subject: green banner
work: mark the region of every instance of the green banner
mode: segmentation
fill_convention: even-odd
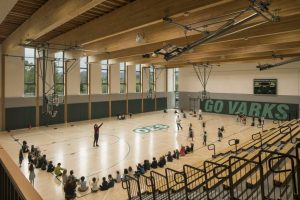
[[[200,106],[203,111],[206,112],[225,114],[235,115],[238,113],[242,113],[248,116],[263,117],[267,119],[285,120],[293,118],[298,118],[298,114],[299,106],[298,104],[274,103],[262,102],[240,101],[234,100],[207,99],[207,100],[201,101]]]

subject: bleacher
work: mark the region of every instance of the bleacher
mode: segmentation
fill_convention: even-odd
[[[148,176],[142,175],[138,177],[128,177],[127,181],[122,182],[122,187],[127,190],[129,199],[149,199],[162,200],[166,199],[177,200],[186,199],[195,200],[199,199],[207,200],[211,199],[222,200],[231,199],[244,200],[251,199],[255,200],[268,199],[274,200],[281,199],[287,200],[292,199],[300,199],[300,187],[298,175],[300,178],[300,159],[298,150],[300,149],[300,131],[299,120],[293,120],[280,124],[276,127],[253,134],[252,139],[241,144],[228,142],[230,146],[221,152],[216,153],[212,158],[203,162],[199,161],[197,165],[184,165],[182,170],[177,170],[166,168],[164,173],[159,173],[152,170]]]

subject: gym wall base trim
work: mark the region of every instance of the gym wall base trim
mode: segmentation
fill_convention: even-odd
[[[36,106],[27,106],[25,107],[10,107],[5,109],[6,111],[5,115],[6,123],[6,130],[10,130],[27,128],[35,126],[36,118]],[[88,102],[83,103],[78,103],[68,104],[68,122],[72,122],[79,121],[88,120]],[[91,102],[92,111],[91,115],[92,119],[96,119],[109,117],[109,101],[103,101],[101,102]],[[49,117],[46,118],[42,116],[42,106],[39,107],[40,126],[43,126],[56,124],[60,124],[64,123],[64,106],[63,104],[58,107],[56,117],[53,118]],[[112,117],[116,116],[119,113],[126,113],[126,100],[118,100],[116,101],[111,101],[112,107]],[[137,114],[141,112],[142,99],[128,99],[128,109],[129,113]],[[149,99],[144,99],[144,112],[148,112],[155,111],[155,99]],[[167,108],[167,97],[156,98],[157,104],[157,110],[162,110]]]

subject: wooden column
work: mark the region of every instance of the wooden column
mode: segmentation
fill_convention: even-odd
[[[108,65],[109,66],[108,69],[109,73],[108,80],[108,86],[109,88],[108,87],[109,91],[108,89],[109,95],[109,117],[111,117],[111,67],[112,66]]]
[[[1,76],[1,107],[2,113],[1,117],[2,125],[1,129],[4,130],[5,130],[5,56],[6,55],[2,54],[2,59]]]
[[[126,64],[125,68],[126,66],[126,114],[129,114],[128,101],[128,94],[129,82],[128,76],[129,77],[128,73],[129,75],[128,70],[129,68]]]
[[[141,105],[142,109],[141,107],[141,112],[144,112],[144,87],[143,89],[144,83],[143,84],[144,79],[143,81],[144,77],[143,79],[144,75],[144,71],[141,65],[141,95],[142,95],[141,99],[142,97],[141,101],[142,101]]]
[[[64,92],[64,123],[67,124],[68,120],[68,102],[67,104],[68,100],[68,69],[67,65],[68,67],[68,63],[66,60],[64,63],[64,75],[65,75],[64,79],[65,83]]]
[[[89,92],[88,99],[88,119],[91,120],[91,88],[92,84],[91,73],[92,75],[91,71],[92,72],[91,68],[91,64],[89,62],[88,66],[88,70],[89,74],[88,79],[88,94]]]
[[[156,80],[156,69],[154,66],[154,81],[153,79],[154,83],[154,89],[153,87],[154,93],[154,98],[155,108],[155,112],[157,110],[157,106],[156,91],[156,83],[157,85]]]
[[[36,127],[40,126],[40,112],[39,105],[40,107],[39,100],[40,102],[39,91],[39,81],[40,65],[40,58],[37,58],[36,61],[35,80],[36,78],[36,119],[35,123]]]
[[[166,72],[165,75],[166,73],[165,78],[165,90],[167,101],[167,107],[165,109],[169,108],[168,107],[168,70],[169,69],[165,68]]]

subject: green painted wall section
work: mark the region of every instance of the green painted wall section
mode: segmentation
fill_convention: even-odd
[[[6,117],[6,130],[12,130],[16,129],[29,128],[30,124],[33,128],[35,125],[35,121],[36,117],[35,113],[36,111],[35,107],[17,107],[13,108],[6,108],[5,119]]]
[[[91,116],[92,119],[97,119],[102,118],[109,117],[109,103],[108,101],[106,102],[92,102],[92,106],[90,107],[92,107]]]
[[[48,124],[49,125],[55,124],[59,124],[64,123],[64,105],[59,105],[57,109],[57,114],[53,119],[52,117],[48,117],[46,118],[42,116],[42,107],[41,105],[39,109],[40,113],[40,126],[44,126]]]
[[[141,113],[142,111],[142,99],[131,99],[133,100],[128,100],[128,112],[131,113],[135,114],[136,113]]]
[[[201,109],[205,112],[210,112],[215,113],[235,115],[238,113],[242,113],[248,116],[265,117],[263,118],[270,119],[285,120],[294,118],[299,115],[297,114],[298,110],[298,104],[277,103],[265,102],[240,101],[233,100],[210,99],[200,102]]]
[[[68,120],[66,121],[70,122],[79,121],[88,120],[88,103],[79,103],[75,104],[68,104]]]
[[[150,112],[155,110],[155,99],[144,99],[144,112]]]
[[[158,98],[156,99],[157,103],[157,110],[162,110],[167,109],[167,98]]]
[[[13,108],[6,108],[6,129],[11,130],[24,128],[28,128],[30,123],[32,127],[35,126],[35,114],[36,110],[35,107],[17,107]],[[88,103],[78,103],[76,104],[68,104],[68,122],[73,122],[77,121],[88,120]],[[109,102],[92,102],[92,111],[91,115],[92,119],[104,118],[109,116]],[[59,105],[56,117],[52,118],[50,117],[46,118],[42,117],[42,106],[40,106],[40,126],[64,123],[64,105]],[[126,100],[120,101],[112,101],[111,106],[112,116],[115,116],[119,113],[126,113]],[[129,113],[141,113],[142,99],[135,99],[131,100],[128,100],[128,109]],[[154,99],[144,99],[144,112],[149,112],[155,110],[155,103]],[[164,110],[167,106],[167,98],[157,98],[157,110]]]
[[[111,104],[111,116],[115,116],[119,114],[126,114],[126,100],[123,100],[119,101],[112,101]]]

